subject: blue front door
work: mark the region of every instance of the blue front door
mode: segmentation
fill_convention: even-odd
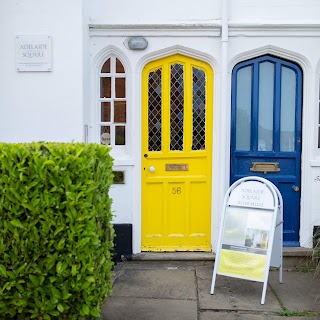
[[[302,70],[295,64],[272,56],[266,55],[237,64],[232,72],[232,121],[231,144],[231,183],[245,176],[255,175],[263,177],[271,181],[280,189],[284,202],[284,246],[299,246],[300,187],[301,137],[302,80]]]

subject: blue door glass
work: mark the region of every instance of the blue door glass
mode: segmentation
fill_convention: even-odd
[[[264,177],[272,182],[279,188],[284,200],[284,246],[299,246],[300,187],[301,139],[302,78],[302,70],[295,64],[272,56],[267,55],[236,64],[232,74],[232,116],[231,149],[231,163],[230,174],[232,183],[243,177],[252,175]],[[267,162],[276,163],[280,171],[269,172],[253,171],[258,169],[252,165],[257,162]]]

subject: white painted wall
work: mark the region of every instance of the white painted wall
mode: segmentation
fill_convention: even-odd
[[[0,0],[0,38],[2,43],[0,53],[0,141],[15,142],[47,140],[45,141],[83,141],[83,68],[82,45],[83,41],[82,18],[82,1],[78,0],[19,0],[15,1],[9,0]],[[17,72],[15,66],[15,36],[20,35],[43,35],[52,35],[52,58],[53,72]]]
[[[221,204],[224,191],[221,186],[228,186],[228,141],[230,126],[220,127],[222,118],[230,125],[230,109],[221,109],[221,47],[220,28],[213,32],[194,30],[143,29],[143,24],[174,24],[179,25],[206,24],[219,25],[221,17],[221,0],[201,0],[192,2],[183,0],[154,2],[146,0],[67,0],[0,0],[0,36],[2,47],[0,54],[0,141],[18,142],[25,141],[83,141],[84,123],[89,125],[89,138],[91,142],[98,142],[94,133],[96,121],[95,100],[96,89],[95,82],[97,59],[111,47],[124,57],[128,78],[128,146],[123,154],[114,152],[116,170],[125,170],[127,184],[113,186],[110,191],[113,198],[114,223],[134,223],[134,252],[140,252],[141,215],[141,170],[140,166],[141,160],[141,73],[144,63],[169,53],[182,52],[199,57],[212,64],[215,74],[214,98],[215,102],[213,168],[213,204],[212,243],[214,248],[217,239]],[[313,225],[320,225],[320,182],[315,179],[320,173],[320,152],[317,147],[316,129],[318,118],[319,99],[320,23],[319,16],[320,4],[319,0],[229,0],[230,16],[229,61],[229,80],[233,66],[240,60],[267,53],[272,53],[299,62],[304,70],[303,114],[301,228],[301,245],[310,247]],[[53,72],[17,72],[15,68],[15,36],[20,35],[33,35],[48,34],[52,36]],[[137,34],[145,36],[150,46],[144,51],[131,51],[124,45],[126,38]],[[95,25],[101,24],[110,25],[133,24],[142,26],[141,30],[89,30],[88,24]],[[310,27],[297,30],[295,26],[304,24]],[[240,28],[241,24],[251,24],[252,28]],[[278,24],[273,28],[260,28],[269,24]],[[292,25],[282,29],[281,24]],[[231,95],[231,84],[228,89]]]
[[[205,0],[192,1],[178,0],[171,1],[171,0],[154,1],[146,0],[137,0],[133,1],[123,0],[112,1],[98,0],[91,0],[90,3],[89,14],[91,18],[91,23],[114,24],[156,24],[191,23],[210,23],[217,19],[220,19],[221,7],[221,2],[216,0],[215,1]]]
[[[270,53],[297,62],[303,68],[304,74],[303,157],[302,180],[301,225],[301,246],[311,246],[313,224],[318,225],[320,220],[319,207],[319,187],[310,192],[310,187],[312,180],[318,169],[311,166],[311,160],[319,165],[316,155],[315,146],[316,139],[308,139],[311,130],[313,133],[318,118],[313,116],[318,113],[317,90],[315,83],[315,72],[317,63],[319,59],[317,52],[314,48],[315,38],[309,36],[303,37],[294,37],[285,35],[286,30],[281,30],[282,34],[278,34],[274,36],[266,36],[265,31],[261,31],[261,36],[252,36],[234,35],[230,38],[229,63],[229,77],[234,65],[239,61],[263,54]],[[203,59],[211,59],[215,74],[215,110],[214,155],[218,155],[219,145],[224,138],[229,135],[230,126],[223,128],[219,127],[221,115],[225,113],[230,117],[230,111],[220,109],[221,98],[219,88],[220,75],[219,71],[221,62],[220,51],[220,39],[216,37],[199,38],[192,36],[184,37],[182,32],[180,37],[170,37],[170,31],[166,31],[169,37],[156,36],[151,30],[145,31],[145,35],[149,42],[149,46],[147,50],[140,52],[129,51],[124,44],[126,38],[121,36],[104,37],[101,33],[97,36],[93,36],[91,42],[92,58],[108,44],[118,48],[130,63],[133,73],[128,75],[132,78],[132,83],[130,99],[134,108],[132,120],[136,128],[140,128],[140,107],[141,103],[140,96],[141,70],[143,65],[150,59],[155,58],[171,51],[177,46],[184,48],[191,54],[197,51],[203,54]],[[134,178],[132,188],[128,188],[133,193],[133,215],[132,220],[135,227],[134,238],[134,250],[138,253],[140,246],[139,240],[141,223],[140,216],[140,184],[140,147],[141,132],[136,130],[132,148],[137,151],[132,157],[136,166],[132,167]],[[218,171],[228,167],[224,154],[220,160],[221,165],[218,170],[216,164],[220,161],[217,156],[213,156],[213,179],[214,183],[213,190],[213,246],[215,243],[220,212],[216,209],[222,201],[221,197],[217,199],[217,192],[221,185]],[[123,194],[119,188],[113,195],[121,201]],[[228,177],[222,177],[220,179],[228,179]]]
[[[220,56],[220,41],[218,37],[197,37],[194,33],[191,37],[188,30],[189,37],[185,37],[183,31],[180,36],[170,37],[170,31],[165,32],[166,36],[159,36],[151,31],[146,33],[149,45],[147,49],[143,51],[133,51],[127,48],[125,44],[126,36],[116,35],[110,36],[110,31],[105,30],[96,34],[94,30],[91,32],[90,47],[90,53],[92,69],[91,72],[92,80],[91,84],[92,90],[92,101],[91,106],[95,107],[96,84],[95,77],[99,76],[95,73],[95,64],[105,52],[111,51],[116,48],[116,52],[122,59],[126,68],[127,81],[128,85],[127,94],[127,121],[132,123],[131,130],[129,128],[128,135],[131,145],[127,153],[122,155],[117,154],[113,152],[115,159],[115,170],[124,170],[126,177],[126,185],[114,185],[111,189],[110,193],[113,199],[114,223],[133,223],[133,249],[134,253],[140,252],[141,244],[140,233],[141,235],[141,85],[142,81],[141,77],[143,66],[150,61],[175,52],[186,52],[210,63],[215,71],[215,76],[218,84],[220,64],[217,60]],[[213,232],[215,238],[218,234],[218,214],[215,210],[213,220]],[[96,113],[92,109],[91,118],[91,131],[94,131],[96,126],[95,117]],[[218,170],[218,166],[216,165],[217,157],[213,157],[215,175]],[[91,141],[97,143],[98,139],[94,134],[90,134]],[[219,95],[215,95],[215,105],[219,107]],[[220,184],[215,183],[213,193],[216,194]],[[136,31],[129,31],[129,35],[134,35]],[[215,150],[213,154],[219,154]]]
[[[320,2],[317,0],[262,0],[258,1],[254,0],[230,0],[230,13],[229,17],[231,20],[256,21],[261,23],[265,20],[277,21],[286,20],[303,20],[306,22],[309,20],[319,20]]]

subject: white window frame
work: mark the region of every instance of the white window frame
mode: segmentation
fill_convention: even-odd
[[[100,139],[101,135],[101,126],[110,126],[110,132],[111,140],[109,145],[112,149],[112,153],[120,154],[127,153],[128,149],[128,135],[129,137],[128,128],[128,85],[127,72],[126,67],[121,58],[115,54],[112,53],[105,57],[100,67],[97,79],[97,89],[96,93],[97,99],[97,121],[96,136],[99,137],[98,143],[101,143]],[[126,101],[126,123],[114,123],[114,101]],[[107,78],[107,77],[111,78],[111,98],[101,98],[100,91],[100,79],[103,78]],[[115,98],[115,78],[125,78],[125,98]],[[125,126],[125,145],[115,145],[115,126]],[[110,102],[110,122],[101,122],[101,110],[103,102]],[[101,70],[104,64],[110,58],[110,73],[102,73]],[[124,69],[125,73],[116,73],[116,58],[120,61]]]

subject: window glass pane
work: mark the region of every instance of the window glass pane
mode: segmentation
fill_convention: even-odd
[[[148,84],[148,151],[161,151],[162,120],[161,118],[162,96],[162,71],[163,70],[159,69],[149,73]]]
[[[258,135],[258,151],[273,151],[273,118],[274,96],[274,64],[269,62],[264,62],[259,65],[259,112]]]
[[[111,137],[110,130],[110,126],[101,126],[100,137],[100,143],[104,145],[110,145],[111,143]]]
[[[110,59],[108,59],[104,64],[101,70],[101,73],[110,73]]]
[[[281,111],[280,134],[280,151],[294,151],[295,131],[295,111],[296,89],[296,75],[294,71],[286,67],[282,67],[281,84]]]
[[[206,77],[204,71],[193,67],[193,124],[192,135],[193,133],[192,142],[192,150],[205,150],[205,123],[206,91],[205,93],[206,85]]]
[[[251,132],[251,106],[252,100],[251,96],[252,80],[252,66],[248,66],[241,69],[237,72],[237,79],[236,102],[236,150],[250,150]]]
[[[125,73],[125,71],[123,66],[121,62],[116,57],[116,73]]]
[[[179,64],[175,64],[171,66],[171,74],[170,97],[170,150],[183,150],[183,132],[184,110],[184,92],[183,65]]]
[[[110,122],[110,118],[111,110],[110,102],[102,102],[101,105],[101,122]]]
[[[115,129],[115,145],[125,145],[125,126],[116,126]]]
[[[116,78],[115,80],[115,84],[116,98],[125,98],[125,92],[126,88],[125,83],[125,78]]]
[[[114,104],[114,122],[119,123],[126,123],[126,101],[115,101]]]
[[[100,97],[103,98],[111,98],[111,78],[109,77],[101,77],[100,80]]]

